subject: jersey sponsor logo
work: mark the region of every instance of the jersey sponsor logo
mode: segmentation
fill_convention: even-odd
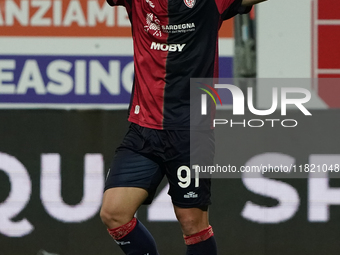
[[[150,49],[157,50],[165,51],[178,52],[182,52],[183,48],[187,45],[185,44],[164,44],[153,42],[152,43]]]
[[[113,8],[107,4],[105,0],[31,0],[5,0],[0,2],[0,34],[3,36],[112,36],[112,34],[120,36],[128,36],[131,34],[130,29],[130,22],[124,7],[118,8]]]
[[[194,193],[196,192],[191,191],[184,195],[184,198],[197,198],[198,196],[198,194]]]
[[[183,33],[188,32],[195,31],[195,23],[183,23],[185,24],[169,25],[162,25],[162,28],[163,32],[170,33]]]
[[[189,8],[193,8],[195,4],[196,0],[184,0],[185,5]]]
[[[160,21],[157,17],[157,16],[151,13],[148,13],[146,17],[146,22],[147,24],[148,25],[144,26],[144,30],[149,33],[150,33],[154,36],[156,36],[161,37],[162,35]]]

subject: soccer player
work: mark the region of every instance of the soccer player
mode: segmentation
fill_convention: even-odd
[[[190,153],[197,153],[190,150],[190,142],[196,145],[191,148],[196,148],[202,157],[202,162],[212,162],[214,154],[214,143],[213,130],[208,131],[201,139],[190,140],[190,78],[205,77],[209,78],[217,77],[218,31],[223,21],[236,15],[249,12],[252,5],[266,0],[106,0],[111,6],[124,5],[131,21],[134,50],[134,60],[135,74],[133,90],[129,111],[130,128],[117,150],[107,177],[100,216],[109,233],[125,253],[131,255],[158,255],[154,239],[145,227],[134,216],[141,204],[151,204],[157,188],[165,174],[170,186],[169,191],[177,218],[180,224],[187,247],[187,255],[217,255],[217,250],[213,232],[208,220],[208,207],[210,203],[210,179],[200,179],[198,183],[189,179],[183,182],[185,172],[190,171]]]

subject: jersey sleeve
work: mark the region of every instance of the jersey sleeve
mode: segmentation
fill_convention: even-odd
[[[120,5],[122,6],[126,6],[127,2],[128,1],[122,0],[106,0],[109,5],[112,6],[116,6]]]
[[[131,18],[132,2],[134,0],[106,0],[109,5],[113,7],[114,6],[123,6],[125,7],[129,17],[131,23]]]
[[[242,6],[242,0],[215,0],[218,9],[221,15],[221,18],[224,20],[230,19],[231,18],[238,14],[244,14],[249,13],[252,8],[251,6],[248,7]]]

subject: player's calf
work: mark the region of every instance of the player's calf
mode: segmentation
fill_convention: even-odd
[[[111,236],[124,252],[125,254],[130,255],[139,255],[143,254],[154,255],[158,255],[156,244],[152,236],[146,228],[135,218],[128,220],[129,216],[125,216],[120,213],[112,213],[112,211],[106,211],[102,208],[100,215],[103,222],[106,226],[112,226],[119,225],[116,227],[108,227],[108,231]],[[123,222],[126,224],[121,224]]]
[[[147,196],[149,194],[144,189],[136,188],[113,188],[105,191],[103,198],[103,202],[100,214],[102,221],[107,227],[109,233],[124,252],[126,255],[139,255],[143,254],[154,255],[158,255],[158,254],[155,242],[153,238],[149,232],[134,216],[135,213]]]
[[[135,218],[134,217],[131,221],[117,228],[112,229],[108,229],[109,233],[124,252],[125,254],[130,255],[139,255],[143,254],[154,255],[158,255],[158,250],[157,252],[156,244],[153,238],[149,232],[144,226],[144,225]]]
[[[207,208],[181,208],[177,206],[174,206],[176,216],[180,223],[184,237],[185,244],[187,245],[187,255],[217,255],[217,249],[213,231],[211,227],[208,222],[208,212]]]
[[[217,249],[216,242],[215,240],[213,231],[211,226],[209,226],[209,227],[195,234],[188,236],[184,236],[185,243],[187,246],[187,251],[186,255],[217,255]]]

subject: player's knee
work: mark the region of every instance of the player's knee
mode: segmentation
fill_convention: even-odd
[[[179,222],[180,222],[182,230],[185,235],[191,235],[196,233],[199,232],[202,224],[199,218],[195,217],[194,217],[191,215],[178,215],[177,217]]]
[[[133,214],[132,216],[129,214],[118,209],[113,208],[107,209],[109,208],[102,207],[100,213],[100,217],[103,223],[109,228],[115,228],[123,225],[130,221],[133,217]]]
[[[100,215],[100,217],[102,221],[106,226],[110,225],[110,222],[114,220],[114,216],[111,212],[104,208],[101,208]]]
[[[198,208],[180,208],[175,206],[175,210],[176,216],[181,225],[182,231],[185,235],[191,235],[195,234],[208,227],[209,226],[208,219],[208,215],[207,211],[202,210]]]

